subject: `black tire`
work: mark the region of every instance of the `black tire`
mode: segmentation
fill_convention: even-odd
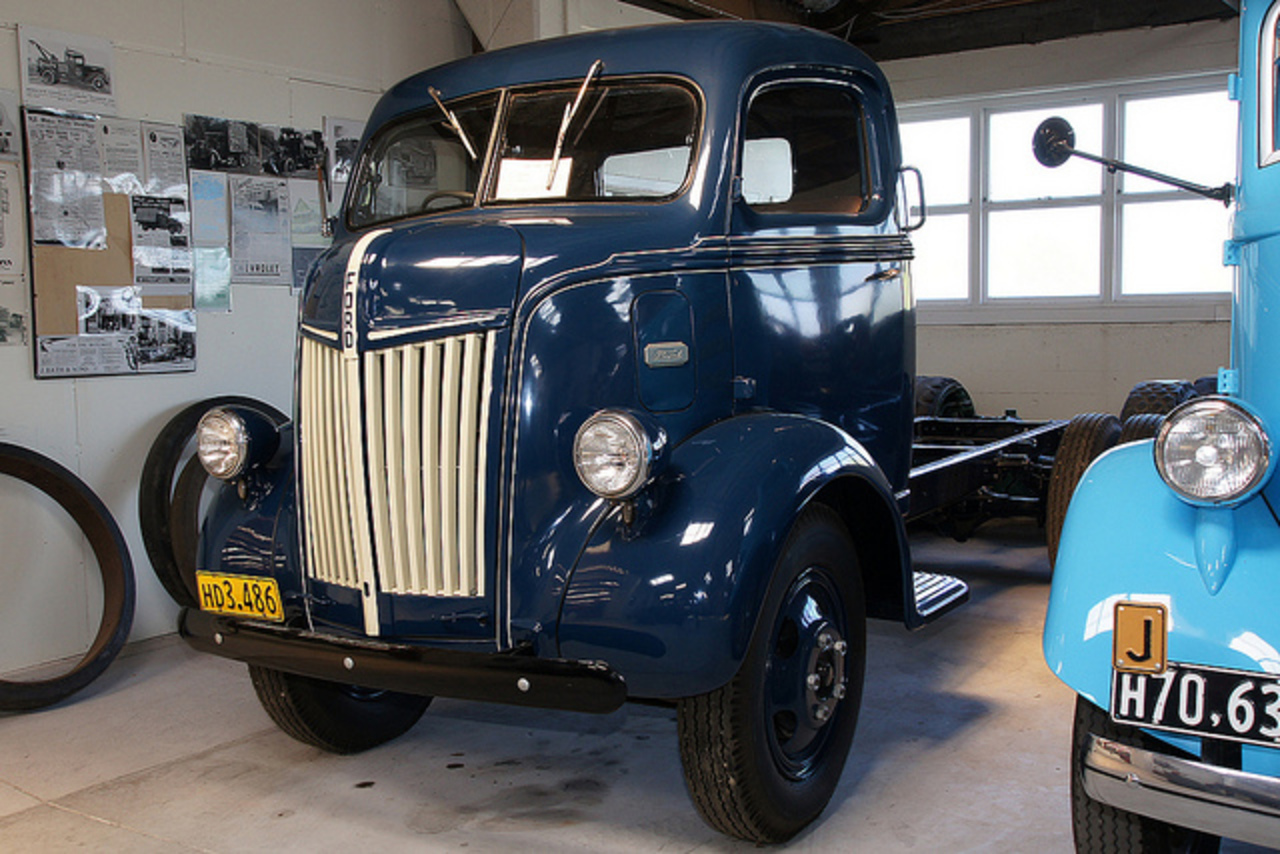
[[[961,383],[953,378],[942,376],[916,376],[914,385],[915,417],[966,418],[976,417],[976,410],[970,395]]]
[[[1185,829],[1097,802],[1088,796],[1083,785],[1084,758],[1089,733],[1130,746],[1171,752],[1169,746],[1159,745],[1139,730],[1112,721],[1107,713],[1083,698],[1077,696],[1073,731],[1070,786],[1073,833],[1077,852],[1092,854],[1154,854],[1158,852],[1184,852],[1188,854],[1212,854],[1218,850],[1220,841],[1217,837]]]
[[[183,606],[196,607],[197,599],[194,574],[197,520],[194,516],[207,476],[197,462],[194,472],[187,465],[176,487],[174,477],[185,458],[199,420],[208,410],[220,406],[242,406],[255,409],[267,416],[279,427],[288,421],[287,416],[268,404],[248,397],[229,395],[211,398],[188,405],[172,418],[158,434],[145,459],[140,480],[138,499],[139,520],[144,547],[156,576],[176,603]],[[181,508],[182,517],[177,521],[178,534],[175,538],[174,508]]]
[[[424,713],[433,698],[386,691],[377,691],[298,675],[249,664],[251,680],[260,702],[269,716],[285,733],[299,741],[333,753],[347,754],[364,751],[396,738],[412,728]]]
[[[104,504],[82,480],[69,470],[42,454],[7,443],[0,443],[0,473],[18,478],[45,493],[70,515],[87,540],[98,564],[103,586],[103,610],[97,632],[87,652],[71,669],[51,678],[31,681],[0,681],[0,711],[26,711],[53,705],[82,689],[99,676],[117,655],[128,638],[135,609],[135,580],[128,548],[117,524]]]
[[[1218,391],[1218,376],[1216,374],[1200,377],[1192,383],[1193,388],[1197,396],[1204,396],[1216,394]]]
[[[1164,420],[1164,415],[1152,413],[1145,413],[1132,416],[1123,422],[1122,429],[1116,444],[1121,445],[1151,438],[1155,436]]]
[[[1191,383],[1181,380],[1161,380],[1141,382],[1135,385],[1128,394],[1120,414],[1121,423],[1135,415],[1149,413],[1165,415],[1178,405],[1197,395]]]
[[[680,753],[687,786],[697,809],[710,826],[728,835],[760,843],[777,843],[791,838],[821,814],[839,782],[857,722],[865,667],[866,625],[864,594],[853,542],[839,517],[826,506],[816,505],[806,509],[794,525],[781,553],[745,660],[737,675],[725,686],[705,694],[679,700],[677,710]]]
[[[1084,472],[1094,460],[1118,441],[1121,431],[1121,424],[1115,416],[1105,413],[1086,413],[1075,416],[1065,428],[1054,459],[1046,501],[1046,536],[1050,566],[1054,566],[1062,529],[1070,500]]]

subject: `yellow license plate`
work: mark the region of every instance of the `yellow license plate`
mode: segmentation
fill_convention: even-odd
[[[1118,602],[1115,607],[1114,620],[1113,663],[1115,670],[1123,672],[1163,674],[1167,665],[1167,611],[1164,605],[1132,602]]]
[[[278,622],[285,619],[277,582],[272,578],[196,572],[199,603],[202,610],[240,616],[246,616]]]

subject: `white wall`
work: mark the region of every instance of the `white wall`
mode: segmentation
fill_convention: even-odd
[[[926,306],[918,333],[918,373],[951,375],[961,380],[974,396],[980,414],[998,414],[1012,407],[1025,417],[1068,417],[1081,411],[1119,411],[1128,390],[1138,381],[1159,378],[1191,378],[1206,375],[1227,364],[1229,353],[1229,322],[1095,323],[1055,322],[988,325],[947,325],[930,320]],[[885,68],[898,104],[1112,81],[1140,80],[1235,68],[1238,22],[1230,21],[1134,31],[886,63]]]
[[[115,44],[115,88],[120,116],[178,123],[187,112],[317,128],[324,116],[365,117],[382,91],[409,73],[471,53],[471,33],[452,0],[119,0],[108,3],[77,0],[0,0],[0,88],[19,89],[18,23],[111,39]],[[34,381],[31,352],[23,346],[0,346],[0,439],[40,450],[78,473],[102,497],[126,535],[139,581],[134,639],[172,632],[176,610],[152,574],[139,535],[136,506],[138,477],[150,442],[170,416],[186,403],[216,394],[233,393],[259,397],[289,412],[296,303],[285,287],[234,286],[231,314],[200,314],[197,324],[198,368],[193,374]],[[95,621],[94,563],[77,541],[64,516],[26,488],[5,477],[0,481],[0,674],[82,649]]]

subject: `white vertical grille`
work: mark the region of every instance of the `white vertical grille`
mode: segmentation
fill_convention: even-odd
[[[303,510],[309,570],[313,577],[339,585],[358,586],[365,553],[374,561],[380,591],[435,596],[477,597],[485,595],[484,531],[490,386],[496,333],[477,333],[362,354],[363,398],[350,387],[359,380],[356,369],[346,373],[341,351],[303,339],[300,434],[303,471]],[[361,422],[346,409],[353,405],[363,407],[363,435],[354,443],[350,434]]]

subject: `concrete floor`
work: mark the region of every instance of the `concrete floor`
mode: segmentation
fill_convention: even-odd
[[[601,717],[436,700],[418,725],[403,738],[361,755],[339,758],[299,744],[277,730],[258,705],[243,666],[192,652],[172,637],[130,646],[97,683],[59,707],[29,714],[0,716],[0,852],[456,851],[734,851],[755,848],[721,836],[703,825],[687,797],[678,760],[674,712],[638,705]],[[870,624],[867,684],[859,730],[839,789],[822,818],[788,846],[796,851],[1061,852],[1071,850],[1066,763],[1073,694],[1053,678],[1041,659],[1040,635],[1050,579],[1042,540],[1033,526],[999,525],[964,545],[921,535],[915,543],[918,566],[960,575],[973,587],[969,605],[915,634],[882,622]]]

